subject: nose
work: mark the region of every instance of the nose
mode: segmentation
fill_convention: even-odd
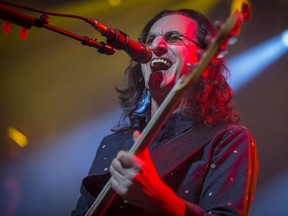
[[[167,44],[166,42],[160,34],[159,36],[154,39],[151,46],[151,49],[155,55],[160,56],[167,52]]]

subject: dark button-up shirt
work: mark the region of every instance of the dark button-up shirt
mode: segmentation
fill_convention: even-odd
[[[175,192],[180,197],[186,202],[186,215],[247,215],[250,206],[253,199],[258,173],[258,160],[256,148],[254,140],[251,134],[246,128],[239,124],[229,124],[219,127],[220,128],[208,136],[206,132],[202,134],[208,139],[200,139],[201,132],[214,127],[210,126],[194,126],[192,119],[180,113],[176,113],[170,117],[149,148],[152,159],[161,177]],[[109,165],[120,149],[129,150],[133,144],[132,137],[133,130],[129,130],[111,134],[103,139],[98,149],[88,175],[83,181],[81,187],[81,196],[78,201],[76,209],[71,215],[83,215],[91,205],[101,190],[103,185],[109,178]],[[172,155],[162,155],[161,153],[166,152],[170,145],[174,145],[173,140],[177,140],[186,133],[189,135],[184,138],[185,142],[181,144],[181,148],[185,148],[184,153],[180,151],[174,151]],[[126,202],[123,202],[112,208],[123,208]],[[179,162],[179,157],[187,157],[187,160]],[[121,211],[114,211],[111,215],[120,214]],[[178,165],[173,168],[174,159]],[[122,215],[133,215],[127,212]],[[169,166],[167,169],[163,164]],[[199,136],[194,136],[197,132]],[[170,160],[171,163],[165,163]]]

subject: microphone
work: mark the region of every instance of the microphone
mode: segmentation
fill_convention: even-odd
[[[86,22],[87,22],[93,26],[96,30],[100,32],[102,36],[106,39],[107,43],[114,47],[116,49],[124,50],[132,59],[133,60],[139,63],[146,63],[150,61],[152,57],[152,53],[151,49],[147,47],[143,44],[139,42],[132,40],[129,36],[118,29],[114,29],[107,27],[101,23],[93,19],[87,19]]]

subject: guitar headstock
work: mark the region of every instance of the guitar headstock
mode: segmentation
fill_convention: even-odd
[[[235,13],[241,13],[243,17],[243,19],[248,20],[250,19],[250,2],[249,4],[248,0],[233,0],[231,5],[230,14],[233,15]]]
[[[216,58],[224,58],[228,53],[227,45],[232,45],[236,43],[237,41],[237,36],[239,35],[240,31],[241,24],[242,24],[244,20],[249,20],[250,18],[250,5],[247,0],[233,0],[232,2],[231,11],[231,15],[229,19],[228,20],[230,19],[234,20],[234,22],[233,26],[229,26],[227,21],[223,24],[218,22],[216,22],[216,27],[219,31],[220,32],[218,36],[225,33],[225,29],[229,29],[228,32],[225,37],[226,37],[221,43],[219,46],[218,54],[217,54]]]

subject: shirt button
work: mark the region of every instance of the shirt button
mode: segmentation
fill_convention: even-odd
[[[106,167],[105,166],[104,171],[108,171],[108,168]]]
[[[102,148],[105,148],[106,146],[107,145],[102,145]]]
[[[217,166],[215,164],[211,164],[211,168],[213,169]]]

